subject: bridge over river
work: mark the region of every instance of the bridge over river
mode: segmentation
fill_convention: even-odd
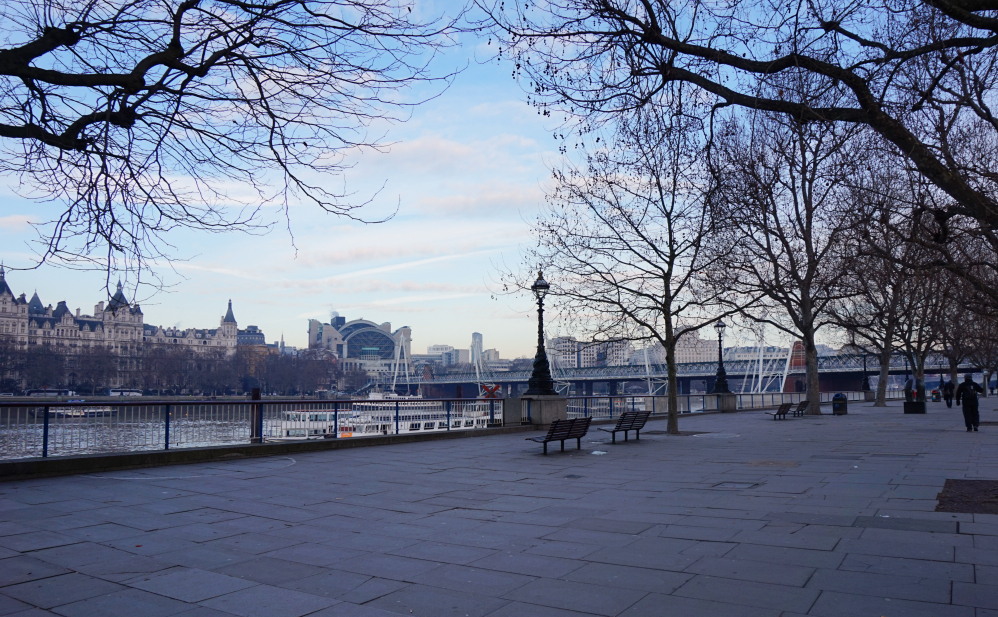
[[[623,393],[627,383],[643,383],[642,390],[647,393],[649,382],[654,393],[664,393],[667,373],[665,364],[636,365],[578,368],[553,368],[552,375],[563,391],[567,388],[577,394],[594,394],[594,384],[604,384],[609,394]],[[424,396],[477,396],[479,383],[501,384],[504,395],[510,395],[525,386],[530,377],[531,370],[498,372],[483,377],[473,372],[430,375],[428,380],[423,374],[396,377],[394,382],[398,391],[421,389]],[[733,392],[742,391],[742,381],[746,381],[745,391],[801,391],[804,379],[804,365],[795,359],[794,361],[766,360],[761,368],[758,360],[724,361],[729,386]],[[819,380],[822,391],[856,391],[861,389],[864,375],[864,359],[862,355],[819,356]],[[694,389],[711,392],[717,370],[717,362],[678,364],[679,392],[684,395]],[[941,357],[930,357],[926,364],[926,382],[929,387],[936,387],[939,375],[949,372],[949,362]],[[901,355],[894,355],[888,373],[901,379],[912,371]],[[874,383],[879,370],[876,359],[866,355],[866,373]],[[389,374],[381,378],[379,386],[390,390],[394,377]],[[979,368],[963,363],[958,369],[960,373],[980,372]]]

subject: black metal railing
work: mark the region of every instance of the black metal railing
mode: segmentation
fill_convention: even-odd
[[[503,399],[400,399],[309,401],[294,399],[261,401],[176,401],[68,402],[48,401],[0,402],[0,460],[86,454],[131,452],[178,448],[191,448],[259,442],[354,438],[388,435],[479,429],[503,425]]]

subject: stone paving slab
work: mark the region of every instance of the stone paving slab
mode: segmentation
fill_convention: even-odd
[[[947,479],[998,479],[998,427],[966,434],[959,411],[930,403],[926,416],[904,416],[897,403],[883,410],[853,403],[845,417],[794,418],[779,423],[758,412],[683,417],[682,427],[698,436],[653,435],[613,445],[599,434],[585,438],[582,449],[546,455],[518,434],[305,453],[269,458],[0,483],[0,615],[83,617],[387,617],[405,615],[433,617],[711,616],[730,617],[871,616],[998,617],[998,515],[935,512],[935,497]],[[983,419],[998,419],[994,398],[982,401]]]

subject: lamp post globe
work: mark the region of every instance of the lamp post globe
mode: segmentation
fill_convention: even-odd
[[[549,362],[546,355],[543,327],[543,301],[550,288],[550,284],[544,280],[543,274],[539,270],[537,279],[530,288],[537,301],[538,309],[538,337],[537,348],[530,378],[528,382],[528,389],[524,394],[530,396],[556,396],[553,379],[551,375]]]
[[[723,335],[726,325],[721,319],[713,326],[718,335],[718,367],[713,392],[715,394],[726,394],[730,393],[726,378],[726,372],[723,365]]]

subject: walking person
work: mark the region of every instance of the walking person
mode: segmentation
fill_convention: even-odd
[[[983,388],[974,382],[971,375],[967,374],[964,381],[956,391],[956,401],[959,406],[962,402],[962,409],[966,427],[968,432],[977,431],[980,422],[978,404],[978,393],[983,392]]]
[[[946,403],[948,408],[952,407],[953,400],[955,392],[955,387],[951,379],[942,386],[942,391],[943,397]]]

